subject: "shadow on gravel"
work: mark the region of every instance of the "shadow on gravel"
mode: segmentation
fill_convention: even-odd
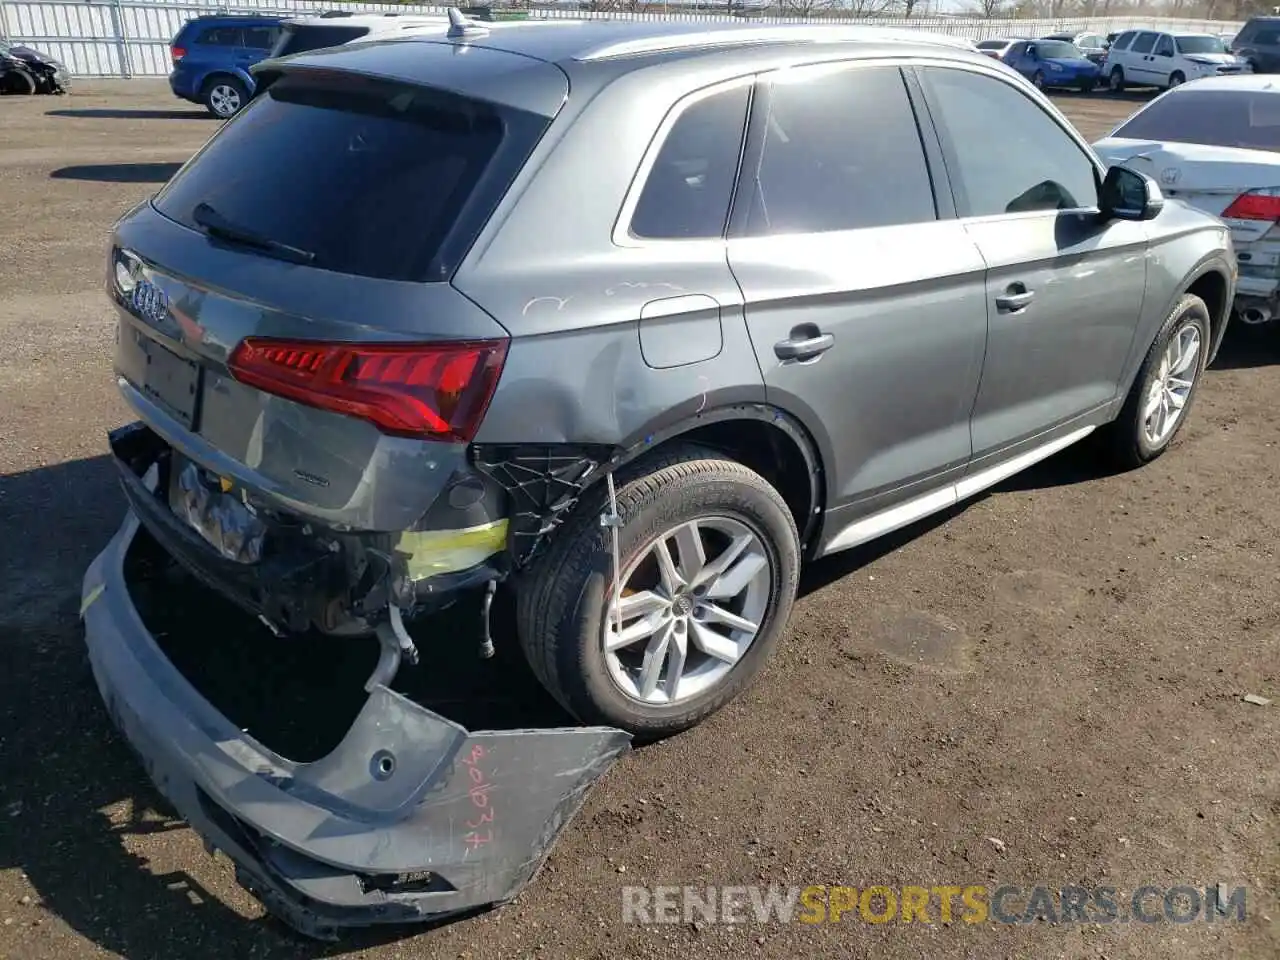
[[[104,108],[80,108],[78,109],[59,109],[47,111],[45,116],[73,118],[142,120],[148,119],[167,120],[180,119],[214,119],[211,114],[198,108],[189,110],[130,109]]]
[[[143,162],[139,163],[97,164],[69,166],[53,170],[50,174],[51,179],[86,181],[105,183],[166,183],[180,169],[181,163],[173,162]]]
[[[1280,365],[1280,323],[1271,323],[1259,326],[1248,326],[1234,319],[1228,327],[1218,354],[1210,371],[1245,369]]]
[[[233,882],[228,864],[219,858],[219,892],[211,892],[182,868],[165,872],[129,848],[145,836],[147,846],[166,843],[157,834],[174,833],[172,863],[200,862],[200,847],[146,778],[140,764],[109,722],[87,663],[78,612],[81,574],[117,528],[125,507],[107,456],[0,478],[0,582],[27,584],[0,608],[0,868],[24,871],[36,893],[36,906],[8,905],[3,914],[28,927],[47,910],[94,943],[129,960],[224,960],[229,957],[328,956],[394,941],[431,929],[426,925],[355,931],[335,945],[306,942],[272,919],[245,919],[223,898]],[[175,575],[139,595],[154,633],[174,661],[210,700],[271,747],[298,760],[318,756],[337,743],[363,699],[363,684],[375,660],[374,642],[313,637],[281,642],[253,620]],[[496,657],[479,660],[479,603],[459,603],[414,632],[429,667],[404,667],[394,687],[454,720],[475,727],[553,726],[571,722],[532,677],[514,640],[511,605],[500,593],[493,610]]]

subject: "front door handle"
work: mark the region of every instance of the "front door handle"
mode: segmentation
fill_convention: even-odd
[[[805,324],[793,329],[788,339],[783,340],[775,344],[774,351],[779,360],[805,360],[815,358],[834,346],[834,335],[821,333],[816,326]]]
[[[1006,313],[1015,313],[1025,309],[1034,298],[1034,292],[1026,289],[1025,285],[1017,282],[1009,286],[1004,294],[996,297],[995,301],[999,312]]]

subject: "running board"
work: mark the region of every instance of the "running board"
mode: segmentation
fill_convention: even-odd
[[[946,486],[856,521],[842,529],[822,551],[820,557],[836,553],[870,541],[955,505],[1045,459],[1085,437],[1097,428],[1091,424]]]

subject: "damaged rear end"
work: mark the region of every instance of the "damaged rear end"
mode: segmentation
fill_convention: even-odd
[[[464,69],[448,44],[415,43],[378,57],[378,76],[363,71],[367,51],[341,49],[302,55],[264,81],[265,92],[217,133],[160,193],[119,221],[113,236],[106,286],[119,316],[115,365],[119,389],[138,419],[109,438],[131,510],[125,524],[85,577],[83,607],[91,659],[105,702],[163,792],[209,843],[230,853],[246,885],[295,927],[316,936],[355,924],[420,919],[505,900],[527,880],[588,787],[627,745],[627,736],[607,727],[473,733],[388,689],[403,656],[419,657],[404,624],[505,577],[537,517],[511,520],[513,484],[469,447],[503,370],[509,332],[448,282],[452,272],[553,120],[568,91],[557,67],[499,51],[470,49]],[[137,536],[149,537],[190,574],[284,636],[314,630],[337,636],[376,637],[383,655],[366,684],[370,699],[342,743],[319,762],[295,765],[241,732],[199,695],[164,657],[133,605],[125,578],[125,556]],[[503,78],[477,95],[464,87],[474,75]]]

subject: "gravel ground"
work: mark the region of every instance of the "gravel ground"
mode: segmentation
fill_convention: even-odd
[[[1087,447],[1072,449],[948,515],[810,570],[788,639],[753,691],[693,732],[628,755],[605,777],[562,837],[542,874],[514,905],[433,930],[358,935],[334,948],[296,940],[235,885],[226,859],[206,857],[197,838],[168,812],[108,723],[87,668],[76,613],[81,572],[117,526],[123,505],[104,457],[104,432],[128,418],[109,381],[111,322],[101,289],[106,231],[116,217],[151,193],[214,129],[214,121],[174,100],[160,81],[82,83],[72,97],[0,100],[0,200],[7,241],[0,250],[0,728],[0,958],[126,957],[135,960],[306,956],[518,958],[712,957],[1277,957],[1280,871],[1280,601],[1276,593],[1280,458],[1274,404],[1280,337],[1232,332],[1176,448],[1148,468],[1122,476],[1099,473]],[[939,885],[1112,885],[1123,897],[1143,885],[1213,887],[1247,887],[1246,920],[1139,923],[937,923],[875,923],[852,911],[837,924],[624,924],[621,912],[623,884]],[[1101,95],[1059,101],[1088,137],[1098,137],[1137,104]],[[244,637],[204,617],[188,648],[214,683],[216,659]],[[324,725],[313,696],[292,698],[281,737]],[[504,682],[523,682],[509,642],[495,667]],[[329,658],[306,651],[309,669],[335,671]],[[1246,693],[1276,698],[1270,707],[1244,703]]]

